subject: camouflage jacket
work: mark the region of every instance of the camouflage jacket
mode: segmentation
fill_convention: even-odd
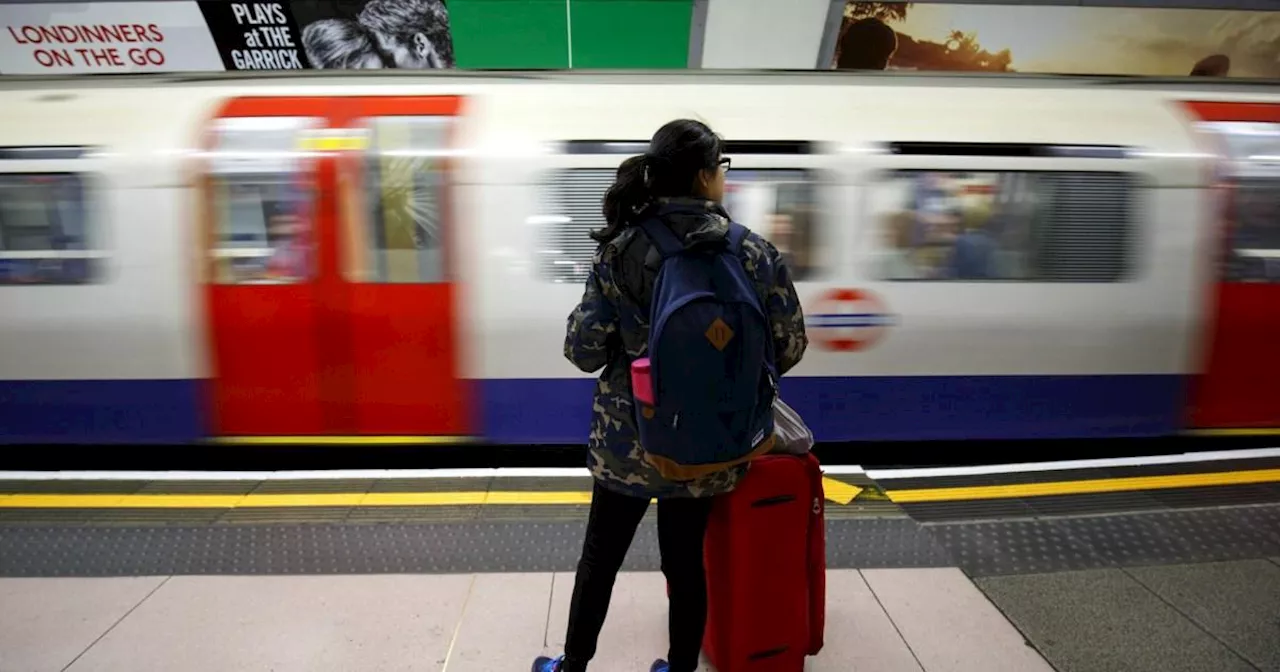
[[[638,226],[631,226],[596,250],[580,304],[568,316],[564,355],[580,369],[589,373],[603,368],[594,393],[592,418],[588,442],[588,467],[602,486],[624,494],[645,497],[709,497],[731,491],[748,468],[744,465],[688,482],[667,481],[643,459],[634,417],[629,369],[631,361],[646,356],[649,331],[649,309],[653,285],[662,259]],[[807,346],[802,310],[789,271],[777,249],[765,239],[751,232],[743,242],[742,259],[770,318],[779,373],[785,373],[799,362]],[[662,199],[644,214],[662,219],[688,247],[722,241],[728,233],[729,216],[715,203],[690,199]]]

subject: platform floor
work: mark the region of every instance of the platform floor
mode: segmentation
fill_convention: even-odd
[[[524,671],[535,654],[561,650],[573,576],[562,573],[238,577],[206,576],[0,580],[0,669],[41,671],[246,670],[425,670],[451,672]],[[823,653],[809,661],[806,670],[947,671],[955,670],[1029,672],[1052,669],[972,582],[955,568],[832,571],[829,577],[828,644]],[[605,671],[645,670],[654,657],[666,653],[666,602],[660,573],[622,573],[593,668]]]
[[[488,672],[526,669],[533,655],[560,651],[573,575],[563,573],[301,576],[208,576],[0,579],[0,670],[46,671],[409,670]],[[827,646],[805,666],[808,671],[1087,671],[1280,670],[1280,559],[1123,569],[1088,570],[969,579],[956,568],[837,570],[829,572]],[[608,671],[642,670],[665,649],[665,600],[660,573],[630,572],[621,574],[593,669]]]
[[[466,478],[384,475],[336,479],[282,475],[211,478],[156,475],[7,474],[0,483],[0,671],[394,670],[524,672],[535,654],[559,652],[589,498],[582,475]],[[982,468],[955,473],[829,473],[827,479],[827,646],[805,669],[840,671],[1170,672],[1280,670],[1280,463],[1270,454],[1259,458],[1050,469]],[[628,555],[593,669],[604,672],[642,671],[666,649],[666,602],[651,511]]]

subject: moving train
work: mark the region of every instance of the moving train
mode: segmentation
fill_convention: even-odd
[[[1208,430],[1267,430],[1280,421],[1280,87],[1235,81],[694,71],[675,73],[359,73],[276,76],[8,78],[0,84],[0,443],[473,442],[526,445],[585,443],[593,381],[562,358],[564,321],[583,290],[602,196],[618,164],[670,118],[701,118],[725,138],[732,162],[726,206],[735,218],[772,239],[793,267],[812,342],[804,361],[784,381],[782,396],[806,418],[820,441],[1148,437]]]

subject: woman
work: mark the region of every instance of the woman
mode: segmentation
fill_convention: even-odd
[[[307,25],[302,32],[303,48],[312,67],[319,69],[378,69],[383,67],[383,61],[368,31],[357,22],[346,19],[335,18],[317,21]]]
[[[690,672],[696,669],[705,624],[707,600],[703,562],[703,539],[713,496],[731,491],[746,471],[746,464],[684,483],[666,480],[644,460],[633,415],[629,368],[632,360],[646,356],[650,300],[661,257],[637,224],[654,217],[672,229],[688,248],[725,245],[730,220],[721,206],[729,160],[722,156],[722,141],[704,123],[681,119],[665,125],[653,136],[647,153],[624,161],[604,199],[605,228],[590,235],[599,243],[581,302],[568,317],[564,355],[584,372],[603,369],[593,399],[594,414],[588,439],[588,465],[595,480],[587,530],[570,606],[565,655],[555,659],[537,658],[533,672],[581,672],[595,654],[597,639],[607,611],[615,578],[651,498],[658,498],[658,532],[663,571],[669,584],[669,662],[659,659],[650,672]],[[807,346],[802,311],[787,267],[775,246],[752,232],[743,242],[741,259],[769,315],[780,374],[798,364]]]

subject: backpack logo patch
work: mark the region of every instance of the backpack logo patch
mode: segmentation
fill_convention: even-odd
[[[735,334],[731,328],[721,318],[717,317],[712,323],[704,334],[710,343],[718,350],[723,351]]]

